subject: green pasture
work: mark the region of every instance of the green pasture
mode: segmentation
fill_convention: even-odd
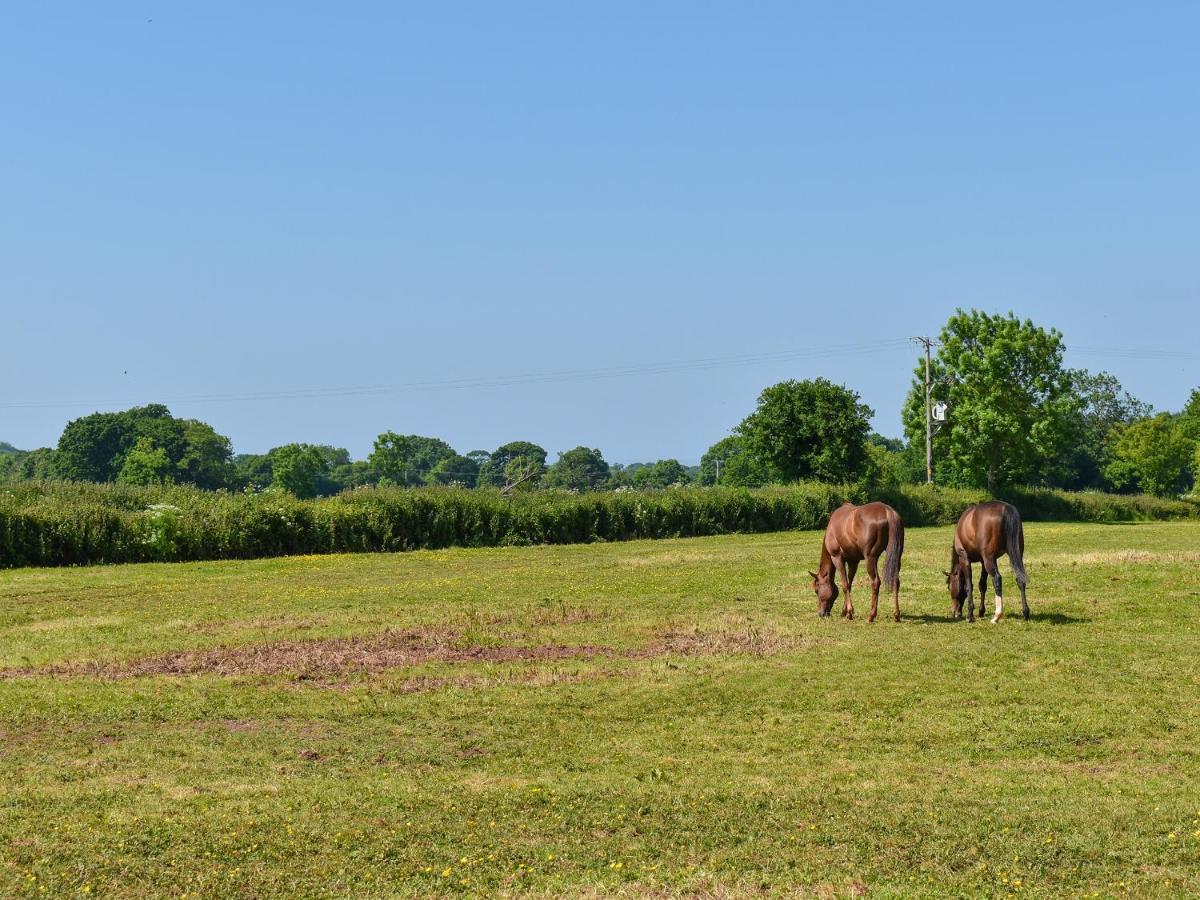
[[[820,535],[808,532],[601,544],[0,571],[0,896],[226,897],[557,896],[1185,896],[1200,890],[1200,522],[1025,526],[1033,621],[1021,622],[1016,584],[1003,560],[1008,617],[1001,623],[951,621],[944,582],[951,528],[909,528],[904,560],[901,622],[866,623],[869,588],[861,571],[854,621],[818,619],[805,570],[816,567]]]

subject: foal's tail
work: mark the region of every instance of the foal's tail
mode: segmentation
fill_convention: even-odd
[[[1023,561],[1024,540],[1023,533],[1023,527],[1019,512],[1014,506],[1005,504],[1003,523],[1006,542],[1006,547],[1018,585],[1023,588],[1027,586],[1027,576]]]
[[[889,530],[889,539],[886,551],[887,557],[885,565],[884,580],[888,590],[894,591],[897,587],[901,564],[901,558],[904,546],[904,527],[900,516],[893,510],[889,510],[888,520]]]

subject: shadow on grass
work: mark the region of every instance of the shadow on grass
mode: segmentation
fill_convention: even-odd
[[[1056,612],[1031,612],[1030,621],[1048,623],[1054,625],[1062,625],[1085,624],[1093,621],[1088,618],[1079,618]],[[903,618],[908,621],[919,622],[924,624],[941,623],[960,623],[970,624],[966,618],[957,619],[948,614],[944,615],[922,613],[920,614],[904,614]],[[990,622],[991,614],[990,608],[986,615],[977,617],[976,622]],[[1019,611],[1015,616],[1006,613],[1005,620],[1022,621]]]

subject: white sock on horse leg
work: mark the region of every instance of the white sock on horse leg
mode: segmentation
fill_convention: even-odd
[[[997,593],[994,598],[994,603],[995,611],[992,623],[998,622],[1001,618],[1003,614],[1003,598]]]

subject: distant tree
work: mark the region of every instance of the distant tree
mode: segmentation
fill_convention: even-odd
[[[419,485],[425,482],[425,478],[442,460],[455,456],[455,451],[446,442],[436,438],[414,435],[401,435],[390,431],[379,435],[376,440],[369,461],[373,469],[378,473],[381,483],[396,485]]]
[[[218,434],[212,426],[197,420],[183,420],[182,451],[175,467],[175,480],[202,488],[212,490],[231,486],[235,478],[235,472],[232,462],[232,447],[228,437]]]
[[[1116,377],[1106,372],[1091,373],[1085,370],[1070,370],[1068,374],[1071,389],[1076,402],[1066,418],[1067,441],[1062,453],[1056,458],[1043,459],[1039,465],[1045,484],[1072,490],[1093,489],[1107,489],[1112,486],[1104,474],[1112,458],[1109,438],[1115,429],[1152,416],[1152,407],[1129,394]]]
[[[334,494],[342,490],[378,484],[379,476],[368,460],[353,460],[346,464],[338,465],[331,473],[330,478],[336,489],[329,492]]]
[[[272,474],[271,489],[285,491],[301,499],[307,499],[316,496],[322,478],[328,475],[329,470],[326,458],[318,448],[311,445],[292,443],[272,449],[269,454]]]
[[[991,315],[975,310],[958,310],[941,330],[939,349],[931,370],[935,381],[934,399],[949,401],[949,416],[934,437],[935,476],[938,482],[989,487],[993,492],[999,485],[1029,483],[1037,480],[1045,461],[1061,459],[1071,439],[1071,426],[1077,403],[1071,393],[1071,380],[1063,366],[1063,336],[1055,329],[1046,330],[1012,315]],[[924,359],[918,363],[903,414],[908,442],[925,446]]]
[[[675,459],[657,460],[651,464],[639,467],[631,474],[631,482],[633,486],[640,488],[664,488],[679,484],[688,484],[691,480],[688,469]]]
[[[703,485],[716,485],[736,487],[756,487],[780,480],[769,464],[763,462],[752,454],[745,439],[739,435],[733,435],[716,442],[702,455],[697,481]]]
[[[273,476],[271,464],[271,455],[267,454],[238,454],[234,457],[232,462],[234,473],[231,486],[243,489],[262,491],[270,487]]]
[[[18,454],[23,452],[11,444],[0,440],[0,455],[9,454]]]
[[[896,438],[890,438],[875,432],[871,432],[868,436],[867,440],[868,444],[890,452],[900,452],[904,451],[906,445],[902,439]]]
[[[55,465],[55,450],[51,448],[41,448],[31,451],[21,451],[0,453],[0,481],[20,481],[36,479],[46,480],[58,477]]]
[[[527,441],[514,441],[501,446],[491,453],[487,461],[481,463],[477,484],[484,486],[501,487],[521,481],[522,485],[528,487],[534,486],[546,469],[547,451],[538,445]]]
[[[56,473],[66,479],[104,482],[116,480],[124,465],[126,456],[142,438],[148,439],[153,447],[164,452],[171,465],[171,480],[211,489],[226,486],[234,475],[229,440],[204,422],[174,418],[166,406],[151,404],[114,413],[95,413],[69,422],[59,440],[55,460]]]
[[[1179,423],[1185,435],[1193,440],[1200,441],[1200,388],[1194,388],[1191,392],[1188,400],[1178,417]]]
[[[127,417],[120,413],[94,413],[69,422],[58,441],[55,466],[60,477],[68,480],[102,482],[114,481],[124,461],[124,453],[134,444],[133,430]]]
[[[1196,454],[1197,442],[1188,437],[1183,426],[1167,413],[1116,427],[1110,437],[1112,461],[1107,465],[1106,476],[1118,489],[1134,489],[1157,496],[1174,496],[1186,490],[1190,467]]]
[[[784,482],[810,478],[830,482],[850,481],[864,474],[867,462],[866,442],[872,410],[860,402],[858,394],[822,378],[809,381],[786,381],[765,389],[760,395],[757,409],[738,426],[736,431],[745,441],[745,447],[752,457],[779,473]]]
[[[439,461],[430,471],[426,477],[426,483],[433,485],[460,485],[464,487],[475,487],[478,478],[479,464],[469,457],[455,454]]]
[[[609,475],[609,467],[599,450],[581,446],[559,454],[559,458],[546,472],[544,484],[549,487],[581,491],[595,490],[604,484]]]
[[[117,483],[136,485],[154,485],[171,483],[176,470],[165,449],[156,446],[151,438],[144,436],[136,439],[134,446],[124,455],[122,467],[116,478]]]

